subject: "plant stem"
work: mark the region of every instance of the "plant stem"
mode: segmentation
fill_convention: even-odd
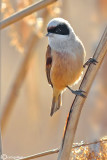
[[[69,112],[65,128],[61,146],[58,156],[58,160],[69,160],[70,154],[72,147],[76,131],[80,115],[81,111],[83,107],[84,101],[85,103],[85,98],[79,97],[81,96],[76,96],[73,102]],[[93,58],[97,60],[98,61],[97,65],[90,64],[88,67],[83,79],[79,88],[81,90],[86,91],[86,97],[88,93],[94,79],[97,72],[99,68],[100,67],[105,55],[106,55],[107,51],[107,26],[106,28],[103,35],[95,52]]]

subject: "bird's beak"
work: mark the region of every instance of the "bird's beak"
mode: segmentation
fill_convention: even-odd
[[[44,36],[49,37],[53,37],[53,33],[49,32]]]
[[[49,36],[49,32],[44,36],[48,37]]]

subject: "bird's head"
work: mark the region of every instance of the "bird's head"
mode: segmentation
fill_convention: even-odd
[[[48,24],[47,28],[47,32],[46,36],[48,36],[50,46],[57,46],[58,48],[59,42],[60,44],[65,42],[69,40],[70,37],[74,34],[73,30],[71,26],[68,22],[69,21],[67,21],[62,18],[55,18],[51,20]]]

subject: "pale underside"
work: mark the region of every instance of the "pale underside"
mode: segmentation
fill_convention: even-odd
[[[79,78],[81,75],[83,69],[84,57],[84,53],[80,54],[81,53],[77,53],[73,54],[75,53],[70,54],[66,53],[62,53],[54,51],[51,50],[52,60],[52,64],[50,72],[51,83],[52,81],[53,87],[57,90],[63,90],[66,86],[70,85],[70,86],[74,84]]]

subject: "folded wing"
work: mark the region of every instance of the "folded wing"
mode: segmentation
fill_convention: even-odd
[[[46,73],[48,82],[52,87],[51,77],[50,79],[50,74],[52,63],[51,49],[52,48],[48,45],[46,53]]]

